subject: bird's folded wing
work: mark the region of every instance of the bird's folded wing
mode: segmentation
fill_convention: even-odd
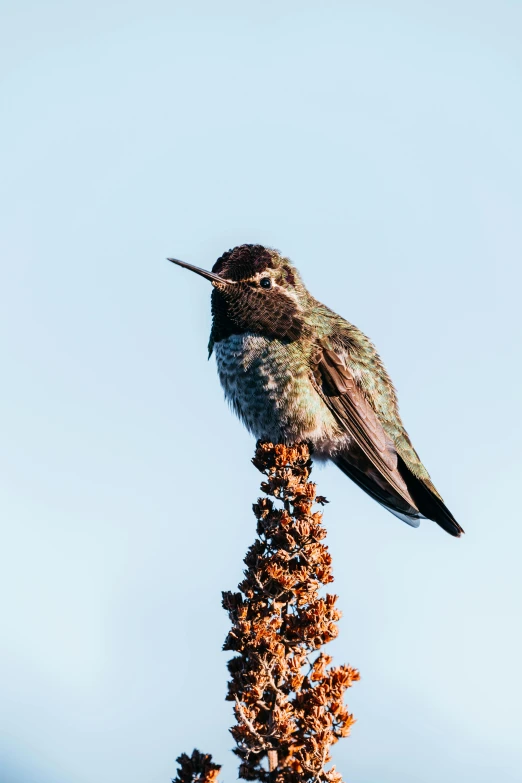
[[[388,485],[414,509],[415,504],[397,467],[397,455],[393,444],[386,434],[375,412],[365,397],[363,392],[357,385],[351,372],[343,360],[335,351],[324,345],[320,345],[318,369],[322,381],[319,392],[342,428],[347,430],[367,458]]]

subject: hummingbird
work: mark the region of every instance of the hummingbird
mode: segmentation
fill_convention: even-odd
[[[212,285],[211,302],[212,324],[208,348],[210,356],[215,353],[219,378],[228,402],[250,432],[259,440],[289,444],[306,441],[312,448],[314,459],[329,460],[379,504],[413,527],[418,527],[421,519],[431,519],[452,536],[458,537],[464,532],[443,501],[415,450],[401,420],[394,386],[372,342],[356,327],[315,299],[307,289],[296,267],[278,251],[258,244],[243,244],[224,253],[209,271],[173,258],[168,260],[209,280]]]

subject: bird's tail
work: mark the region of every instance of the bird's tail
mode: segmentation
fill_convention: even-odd
[[[384,477],[379,476],[379,483],[372,471],[366,471],[355,465],[348,455],[340,453],[333,457],[333,461],[340,469],[346,475],[350,478],[369,495],[390,512],[411,526],[418,527],[421,519],[430,519],[436,522],[449,534],[458,537],[464,532],[442,500],[420,479],[413,475],[399,455],[397,467],[408,491],[407,493],[413,502],[409,503],[390,486],[385,483]]]
[[[460,537],[464,532],[463,528],[461,527],[434,488],[433,489],[424,481],[413,474],[409,469],[399,454],[398,456],[398,468],[407,486],[410,495],[413,499],[422,516],[435,522],[442,528],[451,535],[455,537]]]

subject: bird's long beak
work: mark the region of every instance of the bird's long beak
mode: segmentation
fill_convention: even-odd
[[[172,258],[168,258],[167,260],[184,268],[188,269],[205,278],[216,284],[217,283],[222,286],[227,284],[228,282],[219,276],[211,272],[188,263],[177,259]]]

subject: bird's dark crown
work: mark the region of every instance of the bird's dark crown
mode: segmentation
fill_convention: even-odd
[[[296,278],[295,271],[289,261],[281,256],[277,251],[258,244],[243,244],[227,251],[217,260],[212,268],[213,272],[226,279],[238,282],[250,280],[265,271],[272,270],[278,270],[277,281],[280,285],[293,286]]]

